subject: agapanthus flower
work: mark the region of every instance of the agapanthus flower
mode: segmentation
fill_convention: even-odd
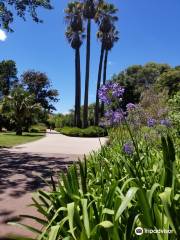
[[[124,114],[122,110],[120,109],[118,109],[114,111],[113,110],[109,110],[105,112],[105,117],[108,118],[106,119],[110,121],[111,125],[114,124],[116,124],[122,122],[122,121],[124,118]]]
[[[117,110],[113,112],[112,117],[112,123],[119,123],[124,119],[124,115],[122,111],[121,110]]]
[[[134,147],[132,142],[128,142],[123,145],[123,150],[126,154],[131,155],[132,155],[134,151]]]
[[[125,89],[122,87],[117,83],[112,83],[111,87],[112,91],[112,93],[113,97],[117,97],[118,98],[123,96]]]
[[[109,104],[111,101],[108,95],[108,89],[106,85],[103,85],[98,91],[98,95],[100,100],[106,104]]]
[[[109,82],[107,83],[106,84],[101,86],[101,87],[98,91],[98,95],[101,101],[105,103],[105,104],[109,104],[117,98],[118,98],[122,97],[124,92],[124,88],[119,85],[118,83]]]
[[[166,127],[170,127],[171,125],[171,123],[169,119],[162,119],[161,121],[160,119],[160,124],[166,126]]]
[[[127,111],[130,111],[136,109],[136,105],[132,103],[128,103],[126,106]]]
[[[153,118],[148,118],[147,123],[148,127],[154,127],[156,123],[156,120]]]

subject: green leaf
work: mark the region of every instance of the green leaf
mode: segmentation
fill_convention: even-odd
[[[83,211],[83,218],[85,230],[88,238],[90,237],[90,231],[89,220],[87,208],[87,199],[83,199],[81,200]]]
[[[73,201],[72,203],[67,204],[68,217],[69,221],[69,226],[70,230],[69,231],[72,235],[74,239],[76,239],[74,231],[74,226],[73,228],[74,222],[74,209],[75,205]]]
[[[52,226],[49,234],[48,240],[56,240],[58,236],[58,234],[60,227],[59,225],[55,226]]]
[[[113,227],[113,223],[110,221],[104,221],[98,224],[98,225],[104,228],[109,228]]]
[[[115,216],[115,220],[117,221],[121,215],[128,206],[131,201],[134,197],[136,193],[138,190],[138,188],[136,187],[131,187],[128,191],[119,208],[117,211],[116,215]]]

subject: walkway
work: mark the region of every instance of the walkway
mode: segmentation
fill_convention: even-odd
[[[20,152],[35,153],[41,153],[45,155],[50,154],[69,154],[82,155],[90,153],[90,152],[98,150],[101,146],[101,144],[105,144],[106,138],[88,138],[70,137],[60,134],[54,131],[50,133],[48,132],[46,137],[34,142],[21,145],[18,146],[13,148],[12,151],[20,153]]]
[[[20,214],[38,214],[31,208],[27,208],[27,204],[31,204],[32,193],[36,191],[39,188],[46,187],[41,177],[49,181],[50,175],[56,176],[59,171],[61,170],[65,171],[68,165],[69,165],[76,161],[84,155],[94,150],[98,150],[102,144],[104,144],[106,140],[105,138],[97,139],[99,138],[75,138],[65,136],[52,132],[51,134],[47,132],[47,136],[35,142],[20,145],[10,149],[0,149],[0,167],[1,171],[0,178],[0,240],[6,240],[5,235],[10,233],[23,234],[30,236],[32,235],[16,227],[8,226],[7,222],[18,219]],[[23,222],[24,223],[28,223],[29,221]]]

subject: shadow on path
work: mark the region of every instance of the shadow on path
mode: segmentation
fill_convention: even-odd
[[[3,205],[7,202],[7,206],[13,204],[13,199],[19,200],[28,193],[32,193],[38,189],[43,187],[46,185],[40,177],[44,179],[49,180],[50,176],[54,175],[61,170],[65,171],[68,165],[72,164],[76,159],[77,161],[77,156],[66,155],[42,156],[37,154],[21,153],[12,152],[8,150],[4,150],[0,149],[0,220],[4,219],[4,221],[10,216],[12,215],[13,210]]]

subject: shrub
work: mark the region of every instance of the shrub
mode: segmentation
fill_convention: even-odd
[[[70,128],[72,127],[57,128],[56,130],[63,134],[68,136],[79,137],[102,137],[107,135],[107,133],[106,129],[99,127],[95,126],[97,127],[92,126],[84,129],[82,129],[74,127]]]
[[[47,128],[45,124],[41,123],[38,123],[38,124],[31,126],[30,131],[30,132],[35,133],[45,133]]]
[[[173,124],[173,125],[179,134],[180,134],[180,91],[172,97],[173,98],[169,100],[169,104],[170,108],[169,116]]]

